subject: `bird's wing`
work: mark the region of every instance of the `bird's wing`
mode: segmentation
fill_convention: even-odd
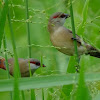
[[[27,73],[28,68],[28,64],[26,60],[21,58],[19,58],[18,61],[20,69],[21,74],[25,73],[26,71]],[[11,75],[13,75],[14,65],[14,60],[15,59],[12,58],[8,59],[9,69]]]
[[[76,33],[76,38],[73,38],[73,35],[71,39],[72,41],[75,40],[77,41],[78,46],[82,45],[80,38]],[[67,29],[70,34],[71,32],[71,36],[73,34],[71,30]]]

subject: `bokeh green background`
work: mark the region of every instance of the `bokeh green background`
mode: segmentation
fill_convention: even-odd
[[[40,59],[42,55],[43,57],[43,63],[48,67],[38,69],[34,75],[35,76],[47,75],[58,74],[66,74],[67,66],[68,66],[69,56],[63,54],[58,51],[53,47],[52,46],[51,41],[50,43],[49,33],[47,29],[48,19],[50,16],[52,14],[56,12],[64,12],[68,14],[70,13],[69,7],[70,7],[69,1],[67,0],[29,0],[29,20],[26,20],[26,14],[25,1],[23,0],[10,0],[9,3],[10,13],[12,21],[12,23],[15,39],[17,49],[17,53],[19,58],[28,58],[28,45],[26,23],[27,21],[30,22],[31,44],[33,44],[31,47],[32,57],[38,59]],[[88,13],[87,22],[85,28],[85,30],[83,34],[77,33],[78,34],[83,37],[90,43],[99,49],[100,49],[100,0],[90,0],[88,9]],[[75,24],[76,32],[77,32],[78,29],[80,24],[82,21],[82,13],[85,2],[85,0],[73,0],[73,7]],[[85,70],[87,73],[91,72],[95,72],[100,71],[100,59],[93,57],[88,56],[90,55],[86,55],[83,60],[85,60]],[[11,41],[9,27],[8,21],[6,21],[5,29],[7,45],[7,49],[13,54],[12,46]],[[61,97],[57,96],[60,94],[61,87],[54,87],[51,89],[46,88],[45,91],[46,92],[50,92],[51,94],[52,100],[57,100]],[[1,69],[0,70],[0,79],[6,79],[7,77],[7,72]],[[2,100],[8,100],[6,99],[10,98],[8,93],[6,92],[2,93],[0,93],[0,98],[2,98]],[[71,20],[70,18],[66,20],[65,26],[70,29],[71,29]],[[41,100],[41,89],[37,90],[36,89],[37,99],[37,100]],[[30,96],[30,91],[25,91],[27,99],[25,100],[29,100]],[[2,45],[0,56],[2,56],[4,57],[3,47]],[[8,58],[11,58],[11,56],[8,52]]]

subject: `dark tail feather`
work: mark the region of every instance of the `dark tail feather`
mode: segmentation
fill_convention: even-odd
[[[100,58],[100,51],[91,46],[88,50],[88,53],[87,54],[91,55],[89,56],[93,56],[99,58]]]
[[[97,51],[93,52],[92,51],[87,53],[91,56],[93,56],[99,58],[100,58],[100,52],[95,52]]]

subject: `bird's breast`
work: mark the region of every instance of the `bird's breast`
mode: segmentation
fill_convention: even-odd
[[[67,55],[72,56],[74,55],[75,51],[73,40],[71,39],[70,34],[69,34],[62,32],[62,34],[59,30],[54,33],[52,34],[51,35],[50,37],[52,38],[50,38],[52,43],[56,48],[57,49],[61,52]],[[79,55],[83,54],[84,52],[85,51],[83,46],[79,46],[78,49]]]
[[[72,56],[74,52],[73,50],[74,50],[73,44],[69,42],[71,41],[67,40],[69,41],[63,39],[62,35],[56,34],[52,34],[51,39],[52,44],[61,52],[68,55]]]

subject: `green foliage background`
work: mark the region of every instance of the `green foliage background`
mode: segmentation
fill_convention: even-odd
[[[26,20],[25,0],[10,0],[9,3],[9,8],[12,21],[12,23],[15,39],[17,49],[17,53],[19,58],[28,58],[28,48],[26,24],[27,21],[30,22],[31,43],[32,50],[31,48],[32,56],[33,58],[40,59],[42,54],[43,58],[43,63],[48,67],[38,69],[34,75],[34,76],[38,77],[42,75],[42,76],[53,75],[61,75],[66,74],[67,67],[69,62],[69,56],[67,56],[61,53],[54,48],[50,42],[49,33],[47,29],[48,19],[50,16],[52,14],[59,11],[64,12],[68,14],[70,13],[70,5],[68,0],[29,0],[29,20]],[[100,49],[100,0],[90,0],[89,3],[88,7],[87,20],[82,27],[85,27],[83,34],[79,33],[76,33],[81,36],[88,42],[97,48]],[[83,8],[86,0],[73,0],[73,7],[75,24],[76,32],[78,31],[79,27],[83,20]],[[81,62],[84,62],[85,71],[86,73],[95,72],[99,72],[100,70],[100,59],[86,55],[87,56],[82,56],[82,58]],[[56,100],[60,99],[61,100],[65,100],[64,97],[65,95],[61,92],[62,88],[61,86],[57,87],[49,88],[44,88],[45,100]],[[7,49],[11,52],[7,54],[9,59],[13,53],[11,42],[10,32],[9,29],[8,21],[7,19],[5,26],[5,30],[7,45]],[[1,92],[0,94],[0,98],[2,98],[2,100],[6,100],[6,98],[10,100],[10,97],[8,92]],[[0,79],[7,79],[7,71],[0,69]],[[36,89],[35,91],[37,95],[37,100],[42,100],[41,98],[42,94],[41,93],[42,89]],[[93,92],[94,93],[91,92],[92,97],[94,98],[97,93],[98,89],[98,88],[94,90],[95,86],[93,82],[92,84],[94,85],[88,88],[92,88]],[[71,27],[71,20],[70,18],[66,21],[65,26],[68,28],[72,30]],[[25,94],[26,100],[30,100],[30,91],[25,90]],[[3,46],[2,45],[0,56],[4,56]],[[2,8],[2,3],[0,0],[0,8]],[[59,95],[63,95],[62,97]],[[95,99],[98,100],[100,99]]]

